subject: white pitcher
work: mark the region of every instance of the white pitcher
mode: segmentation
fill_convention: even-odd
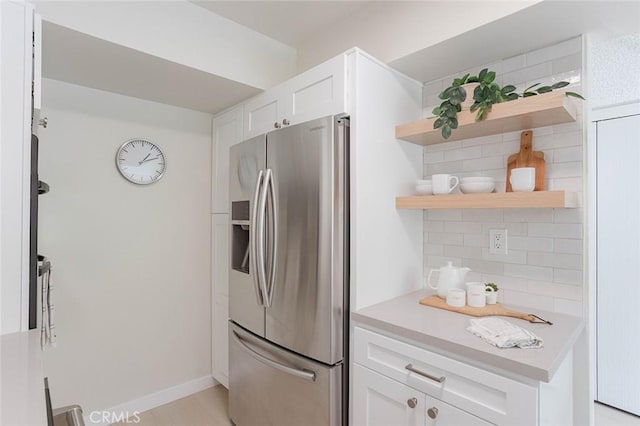
[[[450,260],[447,265],[437,269],[430,270],[427,279],[427,283],[429,287],[437,291],[437,295],[442,298],[446,298],[448,290],[454,288],[464,289],[465,278],[470,269],[467,267],[454,267]],[[439,272],[439,277],[437,286],[432,285],[431,281],[432,273],[435,272]]]

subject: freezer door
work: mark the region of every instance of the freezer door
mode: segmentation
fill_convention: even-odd
[[[230,318],[258,335],[264,336],[265,328],[265,317],[262,296],[254,280],[256,270],[251,266],[255,259],[249,256],[248,252],[251,235],[255,228],[251,226],[251,214],[256,204],[257,195],[256,190],[259,178],[264,171],[266,163],[266,137],[262,135],[233,146],[230,150],[229,181],[229,192],[231,212],[229,243],[229,260],[231,264],[229,268],[229,314]]]
[[[345,283],[346,190],[347,186],[345,152],[348,141],[345,137],[345,127],[333,116],[273,131],[267,135],[267,170],[271,170],[275,203],[267,210],[276,212],[274,231],[277,236],[274,281],[269,285],[270,303],[266,311],[266,339],[293,351],[327,364],[334,364],[343,359],[343,302]]]
[[[283,426],[290,425],[323,426],[340,424],[341,418],[342,364],[330,367],[304,358],[276,346],[246,331],[230,322],[229,329],[230,364],[229,383],[229,416],[236,426],[272,425]]]

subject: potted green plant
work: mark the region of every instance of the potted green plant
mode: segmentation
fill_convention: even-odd
[[[452,131],[458,127],[457,113],[462,111],[464,102],[471,95],[474,101],[470,106],[471,113],[477,111],[475,121],[484,120],[494,104],[515,100],[521,97],[528,97],[549,92],[566,86],[570,83],[563,81],[547,86],[541,86],[534,90],[540,83],[535,84],[529,87],[521,94],[515,93],[516,87],[510,84],[501,87],[495,81],[496,73],[484,67],[477,76],[465,75],[452,81],[452,84],[438,95],[443,102],[432,110],[433,114],[438,117],[434,123],[434,129],[441,129],[441,133],[444,139],[448,139],[451,135]],[[572,96],[585,100],[582,96],[574,92],[565,92],[567,96]],[[472,94],[468,93],[469,83],[477,83]]]
[[[489,304],[496,304],[497,302],[497,296],[499,288],[496,284],[492,282],[487,282],[489,283],[485,283],[486,303]]]

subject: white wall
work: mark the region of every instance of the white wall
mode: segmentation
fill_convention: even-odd
[[[121,45],[190,67],[259,88],[267,89],[295,74],[295,49],[211,12],[185,0],[177,1],[91,1],[87,2],[69,1],[36,1],[36,9],[43,19],[104,40]]]
[[[571,209],[534,209],[434,210],[425,211],[425,269],[442,266],[447,260],[470,267],[473,272],[468,280],[495,281],[502,290],[502,299],[505,303],[580,316],[583,316],[583,298],[586,294],[583,253],[583,208]],[[497,183],[496,191],[505,192],[507,157],[519,151],[521,131],[427,146],[424,155],[424,177],[437,173],[451,173],[461,177],[480,175],[493,176]],[[545,84],[563,80],[573,82],[567,89],[581,93],[582,57],[582,43],[580,37],[559,44],[504,60],[488,66],[497,72],[499,84],[515,84],[520,92],[528,85],[538,82]],[[576,122],[533,129],[533,149],[544,152],[546,164],[546,188],[550,190],[565,190],[577,192],[582,201],[583,183],[583,158],[584,154],[582,102],[578,101],[578,118]],[[424,85],[424,115],[429,116],[434,104],[439,104],[437,94],[451,83],[453,75]],[[493,255],[488,252],[489,229],[508,229],[508,256]],[[482,66],[473,69],[461,71],[455,75],[463,75],[467,72],[477,73]]]
[[[85,413],[108,408],[210,374],[211,347],[210,316],[210,273],[211,115],[85,88],[52,80],[43,80],[43,114],[49,118],[49,127],[42,130],[40,140],[40,178],[51,185],[51,192],[40,198],[39,251],[52,259],[58,346],[45,354],[45,372],[50,381],[54,407],[75,403],[81,404]],[[151,186],[137,186],[123,179],[116,170],[115,153],[123,141],[135,137],[147,138],[157,143],[166,154],[167,168],[164,178]]]
[[[374,1],[338,22],[328,25],[309,39],[297,46],[297,70],[300,72],[312,67],[353,46],[358,46],[382,61],[387,63],[443,41],[523,9],[540,1],[496,1],[473,0],[469,1],[416,1],[410,2],[388,1]]]

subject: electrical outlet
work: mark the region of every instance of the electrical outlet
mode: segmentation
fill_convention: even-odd
[[[489,252],[492,254],[498,254],[507,255],[507,229],[501,229],[499,230],[489,230]]]

